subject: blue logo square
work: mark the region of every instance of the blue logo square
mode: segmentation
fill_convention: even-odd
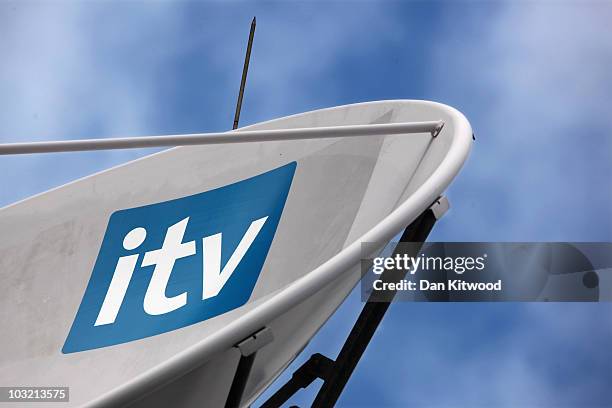
[[[263,266],[285,204],[297,164],[293,162],[284,166],[245,180],[213,190],[169,201],[117,211],[111,215],[93,271],[77,314],[62,350],[63,353],[71,353],[123,343],[170,331],[200,322],[242,306],[248,301]]]

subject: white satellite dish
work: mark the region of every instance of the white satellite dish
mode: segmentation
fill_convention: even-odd
[[[355,104],[314,111],[265,122],[223,134],[199,135],[198,144],[216,144],[173,148],[82,179],[0,209],[0,278],[3,283],[0,304],[3,326],[0,385],[70,386],[70,401],[63,406],[118,406],[133,403],[137,406],[224,406],[241,357],[256,351],[238,403],[247,407],[294,359],[360,280],[361,242],[388,242],[434,203],[456,175],[471,149],[472,131],[466,118],[453,108],[435,102],[399,100]],[[53,145],[0,146],[1,153],[51,150]],[[68,141],[61,148],[93,148]],[[145,137],[165,145],[172,141]],[[135,144],[132,138],[117,147]]]

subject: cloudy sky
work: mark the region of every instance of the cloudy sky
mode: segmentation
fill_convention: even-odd
[[[470,159],[448,193],[453,209],[435,228],[431,241],[612,241],[612,1],[583,1],[289,2],[44,2],[4,1],[0,5],[0,142],[145,135],[226,130],[230,129],[250,19],[256,14],[258,23],[241,124],[247,124],[313,109],[361,101],[404,98],[436,100],[457,107],[469,118],[477,137]],[[390,406],[455,407],[470,406],[592,407],[612,405],[612,307],[607,304],[399,304],[394,304],[339,402],[341,406]],[[82,176],[152,152],[140,150],[0,158],[0,207]],[[293,366],[317,351],[335,357],[361,306],[358,293],[354,293]],[[319,383],[297,394],[293,402],[306,407]]]

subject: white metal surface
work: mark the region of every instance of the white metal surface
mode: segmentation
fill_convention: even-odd
[[[133,403],[138,406],[222,406],[240,355],[233,345],[265,326],[272,331],[274,340],[258,352],[245,393],[245,405],[256,398],[295,357],[359,281],[360,242],[385,242],[391,239],[439,197],[458,172],[470,151],[472,131],[464,115],[446,105],[423,101],[384,101],[343,106],[305,113],[255,125],[237,131],[425,121],[444,121],[444,128],[435,139],[429,133],[355,138],[298,140],[174,148],[77,181],[4,208],[0,210],[0,320],[4,329],[0,362],[0,384],[59,385],[71,386],[71,405],[118,406]],[[250,300],[244,306],[203,322],[137,341],[66,355],[60,351],[84,292],[110,214],[116,210],[150,204],[214,189],[273,169],[296,160],[296,171],[277,232]]]

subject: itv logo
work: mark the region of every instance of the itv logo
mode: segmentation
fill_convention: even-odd
[[[264,263],[282,213],[297,164],[294,162],[260,175],[210,191],[165,202],[130,209],[120,210],[112,214],[88,285],[62,351],[70,353],[113,345],[151,336],[194,324],[229,311],[245,304],[251,295]]]

